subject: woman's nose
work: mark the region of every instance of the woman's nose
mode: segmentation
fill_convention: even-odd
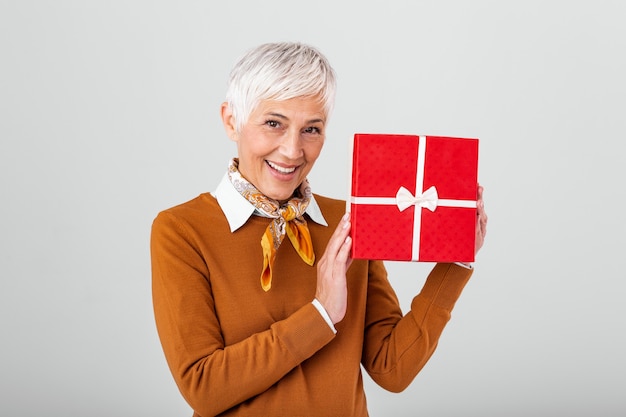
[[[292,132],[290,131],[285,134],[281,143],[280,150],[283,155],[288,158],[294,160],[300,158],[303,154],[303,150],[299,131]]]

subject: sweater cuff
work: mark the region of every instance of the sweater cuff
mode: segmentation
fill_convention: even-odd
[[[335,335],[337,331],[333,324],[331,319],[327,312],[320,302],[316,299],[315,298],[312,302],[312,303],[316,308],[329,326]]]
[[[335,336],[322,317],[312,303],[308,303],[292,314],[288,319],[276,322],[272,326],[275,330],[286,348],[291,352],[298,363],[308,358],[331,341]]]

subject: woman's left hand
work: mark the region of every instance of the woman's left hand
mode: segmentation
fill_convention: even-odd
[[[477,253],[483,245],[487,231],[487,225],[488,217],[485,211],[484,207],[483,194],[484,189],[479,183],[478,187],[477,198],[477,213],[476,226],[475,249],[475,253]]]

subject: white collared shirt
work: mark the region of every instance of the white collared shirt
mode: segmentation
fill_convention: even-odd
[[[212,194],[217,200],[228,221],[231,232],[235,231],[245,224],[252,215],[263,215],[244,197],[237,191],[229,179],[226,173]],[[305,212],[310,218],[314,222],[327,227],[328,225],[313,195]],[[337,332],[326,310],[318,300],[314,299],[312,303],[316,308],[335,334]]]
[[[216,198],[226,217],[230,227],[231,232],[235,231],[248,221],[251,215],[255,214],[260,215],[264,215],[257,211],[253,204],[251,203],[236,190],[226,174],[225,174],[216,189],[212,194]],[[305,212],[309,216],[312,221],[324,226],[329,226],[322,214],[321,210],[313,195]]]

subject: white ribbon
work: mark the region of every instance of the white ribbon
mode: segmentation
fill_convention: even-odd
[[[413,205],[428,209],[433,213],[437,207],[438,201],[438,194],[435,186],[432,186],[423,193],[419,195],[413,196],[409,190],[402,186],[398,190],[396,196],[396,203],[400,211],[403,211]]]

